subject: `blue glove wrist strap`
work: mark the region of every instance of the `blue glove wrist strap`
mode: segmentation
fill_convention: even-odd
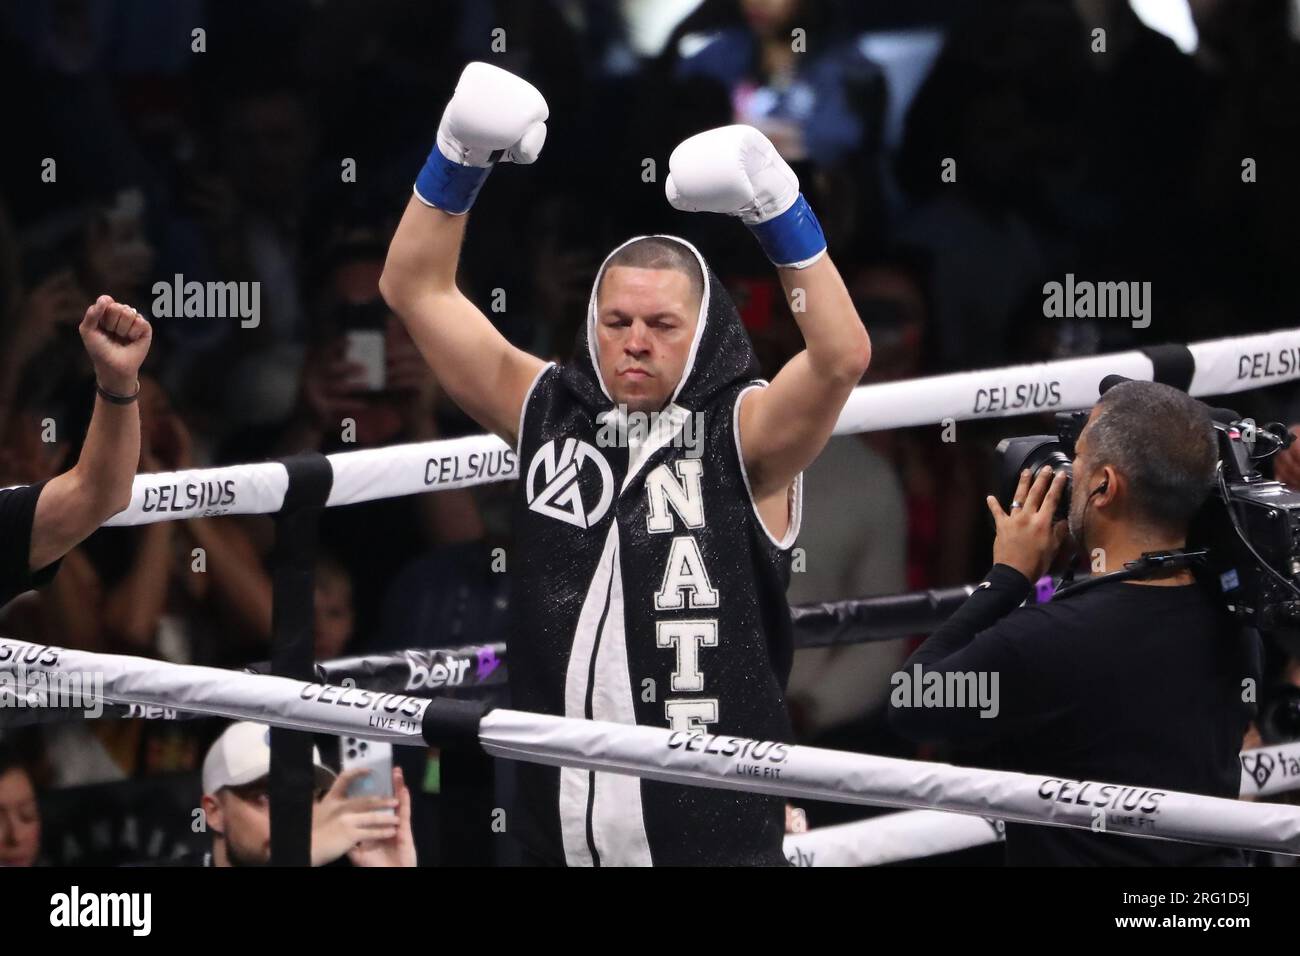
[[[825,250],[827,244],[821,226],[802,193],[800,193],[794,204],[782,214],[770,220],[749,227],[772,262],[779,266],[790,266],[806,262]]]
[[[415,183],[415,190],[418,196],[428,204],[452,214],[463,214],[472,206],[479,191],[491,171],[491,167],[464,166],[446,159],[435,143]]]

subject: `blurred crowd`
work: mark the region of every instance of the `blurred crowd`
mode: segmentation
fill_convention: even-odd
[[[1198,40],[1192,53],[1144,23],[1124,0],[873,3],[793,0],[281,0],[272,4],[226,0],[13,0],[0,8],[0,77],[11,92],[0,176],[0,486],[38,482],[75,462],[94,392],[75,326],[95,296],[106,293],[152,317],[156,336],[142,384],[143,473],[470,435],[481,430],[448,400],[377,291],[385,249],[461,68],[479,58],[519,73],[545,93],[551,112],[546,153],[534,167],[494,175],[471,216],[459,283],[517,346],[562,362],[570,353],[602,255],[630,235],[668,231],[694,240],[732,291],[769,379],[802,345],[773,270],[733,222],[672,211],[662,196],[669,152],[685,135],[736,121],[761,128],[796,170],[874,343],[867,383],[1288,327],[1300,313],[1294,238],[1300,215],[1300,49],[1290,0],[1189,0]],[[267,517],[220,517],[102,530],[67,556],[55,583],[0,612],[0,634],[34,642],[236,668],[270,656],[272,525]],[[976,581],[986,570],[992,533],[982,509],[997,439],[1043,428],[1017,419],[958,425],[956,441],[942,441],[940,425],[835,438],[806,478],[802,570],[792,576],[791,603],[886,594]],[[330,509],[323,515],[316,583],[316,657],[506,640],[510,488],[501,484]],[[195,772],[216,729],[201,723],[102,721],[44,727],[17,740],[33,786],[54,789]],[[913,756],[876,718],[906,643],[800,652],[789,692],[797,728],[807,741]],[[1115,318],[1044,318],[1043,284],[1065,278],[1152,282],[1152,324],[1143,330]],[[155,284],[182,281],[259,282],[259,318],[157,317]],[[1265,420],[1300,421],[1300,401],[1279,388],[1230,403]],[[373,390],[348,343],[358,329],[383,338],[384,387]],[[417,830],[442,791],[415,765]]]

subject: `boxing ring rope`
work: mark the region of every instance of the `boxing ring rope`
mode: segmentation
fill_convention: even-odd
[[[804,867],[863,867],[899,863],[1004,842],[1006,830],[1002,820],[931,810],[913,810],[886,814],[859,821],[822,827],[784,837],[784,853],[791,864]],[[1267,796],[1300,788],[1300,741],[1241,752],[1242,773],[1241,796],[1246,799]]]
[[[505,687],[506,644],[489,644],[440,649],[412,649],[373,655],[347,657],[315,664],[315,684],[339,686],[394,698],[429,697],[444,693],[479,695]],[[1242,776],[1240,795],[1244,798],[1266,797],[1300,788],[1300,740],[1241,752]],[[51,707],[37,699],[31,705],[21,701],[6,681],[9,676],[4,662],[0,660],[0,728],[72,720],[87,716],[79,708]],[[208,715],[206,711],[185,711],[173,703],[124,702],[104,703],[100,717],[163,720],[191,719]],[[241,672],[218,669],[221,674],[266,674],[267,664],[255,664]],[[0,636],[0,655],[5,645],[37,647]]]
[[[475,741],[491,756],[550,765],[627,774],[666,782],[844,803],[940,810],[1026,823],[1051,825],[1300,855],[1300,808],[1210,797],[1151,788],[1078,781],[851,753],[804,746],[497,709],[487,711],[477,702],[423,698],[118,655],[75,651],[13,641],[0,641],[0,670],[27,681],[73,674],[95,675],[103,699],[114,703],[169,707],[235,719],[252,720],[291,730],[358,736],[395,744],[445,746]]]
[[[895,640],[929,633],[956,611],[975,590],[976,584],[914,591],[897,594],[794,605],[790,606],[794,647],[798,649]]]
[[[313,576],[319,509],[426,492],[467,487],[519,477],[515,452],[496,436],[478,436],[325,455],[308,453],[276,461],[136,476],[129,505],[104,526],[133,526],[164,521],[235,514],[273,514],[277,525],[271,570],[273,584],[272,671],[279,676],[307,681],[312,673]],[[1194,395],[1228,394],[1300,378],[1300,328],[1269,333],[917,379],[855,388],[838,420],[834,434],[1086,408],[1095,402],[1099,380],[1110,373],[1175,385]],[[310,742],[306,737],[272,729],[272,862],[304,864],[310,859]],[[150,701],[150,706],[169,706],[170,701]]]
[[[783,848],[787,860],[796,867],[856,867],[877,866],[954,852],[1005,841],[1005,828],[1001,820],[931,810],[911,810],[887,814],[860,821],[817,828],[804,833],[786,835]]]
[[[1116,353],[859,386],[853,392],[834,429],[836,435],[940,423],[1005,417],[1089,407],[1096,401],[1098,381],[1111,372],[1142,380],[1170,381],[1198,396],[1228,394],[1300,379],[1300,328],[1268,333]],[[475,436],[308,457],[326,460],[330,478],[322,506],[331,507],[439,490],[462,488],[518,478],[515,451],[494,435]],[[276,513],[284,510],[292,473],[289,460],[137,475],[129,507],[104,524],[116,527],[215,515]]]
[[[790,746],[649,727],[580,720],[495,709],[481,718],[479,743],[490,755],[550,765],[629,774],[667,782],[767,793],[788,798],[919,809],[938,809],[1017,822],[1091,829],[1098,824],[1105,832],[1263,850],[1300,856],[1300,808],[1277,804],[1255,803],[1145,788],[1063,780],[1033,775],[842,752],[798,745]]]

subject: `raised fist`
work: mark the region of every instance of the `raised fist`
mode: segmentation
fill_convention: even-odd
[[[98,384],[104,389],[119,395],[129,395],[135,393],[138,383],[138,373],[148,352],[152,338],[152,328],[139,312],[132,307],[114,301],[110,296],[102,295],[87,310],[79,326],[79,331],[93,365]]]
[[[532,163],[538,158],[546,137],[549,109],[540,92],[525,80],[490,64],[474,61],[464,68],[452,98],[444,110],[434,146],[415,184],[415,197],[425,204],[457,216],[468,211],[491,169],[499,162]]]
[[[437,136],[438,149],[448,160],[463,165],[486,167],[493,162],[492,153],[502,151],[495,161],[530,164],[538,158],[546,137],[549,111],[543,95],[528,82],[507,71],[483,62],[470,62],[462,73],[452,98],[444,111]]]
[[[818,261],[826,251],[825,235],[799,188],[798,178],[770,141],[758,129],[743,125],[733,125],[702,132],[681,142],[669,158],[670,173],[665,182],[666,197],[672,206],[686,212],[712,212],[738,217],[756,236],[770,260],[777,266],[804,269]]]

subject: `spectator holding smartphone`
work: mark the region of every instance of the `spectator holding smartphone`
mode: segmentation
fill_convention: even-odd
[[[246,721],[233,724],[213,743],[204,761],[202,774],[204,818],[214,840],[210,863],[217,867],[267,865],[270,861],[270,808],[267,788],[270,771],[269,727]],[[320,867],[347,855],[353,866],[414,867],[417,861],[411,828],[410,795],[399,768],[393,770],[393,797],[349,796],[349,788],[369,771],[358,767],[335,776],[324,764],[313,746],[313,765],[316,787],[311,843],[311,865]]]

